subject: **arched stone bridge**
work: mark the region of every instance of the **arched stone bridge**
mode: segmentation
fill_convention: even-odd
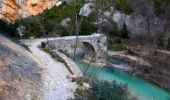
[[[88,62],[92,63],[92,62],[100,66],[104,66],[106,63],[107,44],[107,37],[105,35],[101,34],[93,34],[91,35],[81,36],[75,37],[77,36],[69,36],[56,38],[48,40],[44,43],[48,44],[46,45],[52,48],[53,49],[58,49],[59,51],[66,52],[70,52],[68,51],[72,50],[72,53],[76,47],[78,51],[78,48],[83,48],[83,49],[85,53],[84,57]],[[76,40],[77,38],[77,42],[76,44]]]

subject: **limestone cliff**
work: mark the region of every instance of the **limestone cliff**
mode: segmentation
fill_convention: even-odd
[[[42,78],[42,71],[40,62],[29,52],[17,43],[14,42],[5,37],[0,34],[0,100],[41,100],[42,95],[42,91],[41,90],[43,85]]]
[[[17,18],[26,17],[31,15],[35,15],[42,12],[43,10],[47,8],[51,8],[53,6],[57,4],[58,0],[0,0],[0,18],[2,18],[8,21],[13,21],[17,19]]]

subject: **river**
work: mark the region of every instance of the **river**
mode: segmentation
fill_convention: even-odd
[[[129,92],[134,96],[135,96],[140,100],[170,100],[170,92],[167,91],[159,87],[158,86],[147,81],[138,77],[133,76],[119,69],[113,68],[101,68],[93,66],[90,66],[87,71],[87,75],[94,75],[98,77],[100,79],[102,79],[110,81],[115,81],[119,83],[126,84],[128,87]],[[79,67],[82,72],[84,72],[86,69],[88,65],[82,61],[80,60],[78,61],[76,61],[76,63]],[[117,60],[115,60],[111,62],[114,63],[118,64],[121,63]]]

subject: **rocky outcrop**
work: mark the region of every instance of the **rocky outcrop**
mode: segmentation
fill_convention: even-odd
[[[29,15],[35,15],[42,12],[43,10],[47,8],[51,8],[52,6],[57,5],[57,6],[59,5],[58,0],[2,0],[4,1],[0,2],[1,6],[0,7],[0,18],[2,18],[8,21],[13,21],[17,19],[18,18],[31,16]]]
[[[5,37],[0,35],[0,99],[3,100],[40,100],[42,96],[42,80],[40,64],[29,52],[19,45],[6,38]]]
[[[91,10],[92,4],[93,3],[88,3],[84,5],[80,10],[79,15],[83,16],[88,17],[93,10],[92,8]]]
[[[139,14],[135,15],[136,14],[127,15],[123,13],[117,11],[117,12],[114,13],[112,19],[112,20],[118,24],[119,28],[121,28],[124,23],[126,24],[129,31],[133,34],[143,34],[147,33],[148,23],[147,19],[143,16]],[[163,33],[165,29],[165,20],[161,19],[157,17],[153,17],[152,19],[151,17],[149,24],[150,24],[149,28],[150,26],[150,33],[156,33],[154,34]]]
[[[128,15],[124,12],[122,11],[118,11],[114,6],[110,6],[110,9],[104,10],[96,8],[98,9],[98,15],[97,17],[98,21],[96,22],[99,26],[100,25],[102,31],[104,34],[106,30],[106,33],[112,33],[114,29],[113,27],[113,23],[115,23],[117,24],[119,29],[121,29],[124,24],[126,24],[128,31],[133,34],[132,35],[136,34],[139,35],[148,33],[148,26],[149,24],[149,29],[150,33],[158,34],[164,33],[166,26],[166,18],[161,15],[159,16],[155,14],[155,10],[152,4],[148,5],[146,3],[147,0],[141,0],[143,1],[138,0],[141,2],[143,2],[146,7],[150,7],[153,9],[149,12],[146,10],[150,8],[145,8],[141,5],[136,6],[132,2],[130,6],[134,6],[133,10],[135,10]],[[95,8],[95,4],[93,3],[86,3],[80,10],[79,15],[88,17],[91,14],[89,13],[93,13],[93,9]],[[133,1],[136,3],[138,2]],[[146,11],[143,10],[145,9]]]

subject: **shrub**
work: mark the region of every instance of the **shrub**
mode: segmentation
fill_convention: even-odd
[[[4,33],[16,38],[19,38],[19,33],[18,35],[16,28],[17,30],[18,25],[15,23],[9,23],[0,19],[0,31],[4,32]]]
[[[127,87],[125,85],[117,84],[116,82],[100,81],[95,81],[92,85],[92,86],[91,90],[94,91],[94,98],[97,100],[128,100],[128,96]]]
[[[129,14],[133,12],[133,8],[129,3],[127,0],[115,0],[115,9],[123,12],[126,14]]]
[[[81,0],[81,3],[80,1],[75,3],[75,5],[71,2],[69,3],[65,3],[59,6],[55,6],[50,9],[47,9],[42,12],[44,13],[41,13],[35,16],[32,16],[18,20],[17,21],[16,23],[24,26],[25,28],[25,32],[23,37],[25,38],[34,37],[39,37],[44,36],[48,34],[50,36],[56,34],[60,34],[64,36],[66,36],[70,34],[71,32],[71,34],[75,33],[75,18],[76,20],[75,9],[76,11],[77,16],[78,16],[80,8],[81,8],[83,0]],[[60,22],[65,18],[69,18],[71,19],[70,26],[69,24],[68,28],[65,28],[60,25]],[[78,20],[80,20],[80,16],[79,15]]]
[[[112,36],[110,37],[115,36],[119,36],[120,31],[119,30],[116,23],[112,21],[108,21],[110,22],[105,22],[101,24],[101,31],[106,34],[108,33],[108,36]]]
[[[108,42],[108,49],[111,50],[118,51],[122,51],[127,50],[127,43],[124,41],[126,40],[119,37],[112,37]]]
[[[122,51],[127,49],[127,47],[123,44],[118,44],[120,43],[116,44],[113,44],[111,48],[113,49],[111,50],[118,51]]]
[[[80,35],[87,35],[93,33],[97,31],[97,27],[95,25],[93,21],[87,18],[85,18],[82,22],[80,28]]]
[[[90,78],[88,83],[89,83],[91,88],[87,89],[77,88],[77,90],[75,92],[75,96],[74,100],[133,100],[129,97],[131,97],[129,93],[128,94],[127,86],[125,85],[119,84],[113,81],[113,82],[106,81],[97,79],[94,80]]]

